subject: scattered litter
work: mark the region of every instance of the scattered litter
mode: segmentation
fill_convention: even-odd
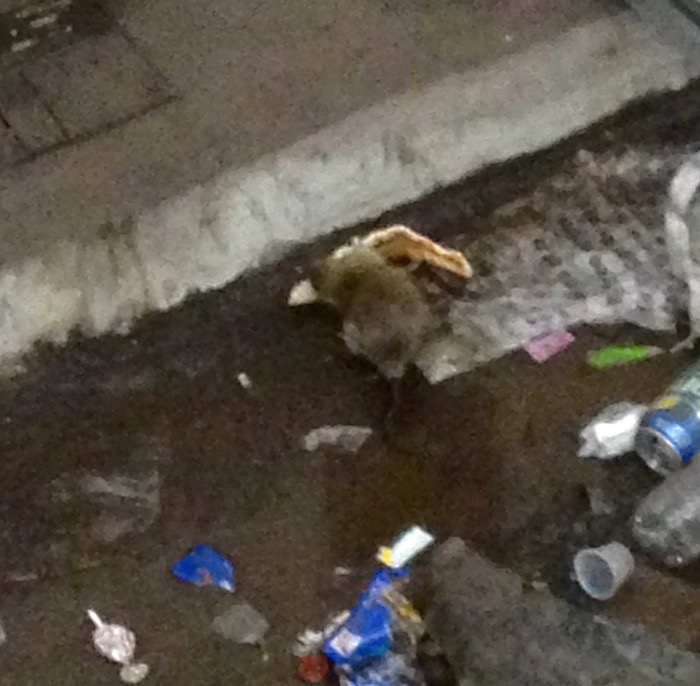
[[[367,663],[362,667],[352,671],[339,671],[340,682],[341,686],[413,686],[422,682],[417,670],[413,665],[414,660],[410,657],[394,651],[389,651],[382,656]]]
[[[330,426],[326,425],[312,430],[303,438],[303,447],[305,451],[312,452],[325,445],[337,447],[345,451],[353,453],[357,452],[371,435],[374,431],[368,427],[345,425]]]
[[[249,376],[246,373],[242,372],[237,375],[237,379],[242,388],[249,390],[252,386],[252,382]]]
[[[161,513],[160,498],[161,478],[159,470],[153,462],[150,452],[147,457],[151,463],[145,465],[143,460],[133,468],[124,473],[105,475],[89,473],[82,476],[78,483],[79,492],[93,504],[100,508],[100,512],[92,523],[90,530],[91,538],[106,543],[112,543],[130,533],[142,533],[152,526]],[[54,485],[62,490],[56,492],[55,497],[65,502],[72,497],[69,488],[59,480]]]
[[[197,544],[189,553],[173,564],[171,568],[174,575],[181,580],[200,586],[213,585],[231,592],[235,591],[234,565],[213,547],[207,544]]]
[[[525,350],[535,362],[542,363],[548,360],[571,345],[575,339],[574,335],[567,331],[557,331],[540,336],[532,340],[524,346]]]
[[[212,625],[215,632],[224,638],[239,644],[263,646],[265,636],[269,628],[269,624],[265,617],[248,603],[240,603],[233,606],[224,613],[215,618]]]
[[[598,600],[607,600],[613,597],[619,589],[630,577],[634,569],[635,564],[633,555],[622,543],[613,542],[597,548],[587,548],[579,551],[574,558],[574,572],[576,580],[584,591],[591,597]]]
[[[412,526],[400,535],[396,539],[391,547],[381,547],[377,554],[377,559],[383,564],[393,569],[401,568],[408,564],[412,559],[432,545],[435,539],[430,533],[418,526]]]
[[[330,666],[328,659],[324,654],[310,654],[301,657],[298,672],[300,677],[307,683],[319,683],[323,682],[328,674]]]
[[[593,418],[583,429],[580,434],[581,446],[577,455],[582,458],[596,457],[600,459],[613,459],[634,450],[636,436],[644,415],[647,410],[646,406],[623,401],[610,405]]]
[[[426,631],[420,615],[403,593],[408,577],[408,569],[402,566],[434,542],[434,537],[416,525],[398,536],[392,548],[381,548],[378,556],[385,566],[375,570],[367,586],[352,609],[323,631],[322,651],[331,663],[342,686],[411,686],[420,682],[416,667],[418,644]],[[309,634],[303,635],[305,645],[311,649],[305,655],[314,655],[321,651],[315,650],[318,634]],[[317,678],[318,672],[311,670],[312,679]]]
[[[299,657],[315,653],[321,650],[326,639],[340,626],[347,621],[350,614],[350,610],[345,610],[331,617],[324,628],[321,630],[306,629],[296,637],[296,643],[291,652],[296,656]]]
[[[87,614],[94,626],[92,638],[96,651],[109,660],[123,666],[120,672],[120,677],[125,683],[136,684],[143,680],[149,672],[149,667],[143,663],[134,663],[133,658],[136,645],[135,633],[124,627],[114,624],[106,624],[93,609],[88,609]]]
[[[695,461],[686,468],[676,472],[664,480],[642,499],[633,516],[632,531],[636,540],[645,550],[671,567],[681,567],[700,558],[700,461]]]
[[[361,595],[346,621],[325,641],[324,652],[336,667],[351,671],[361,666],[369,660],[383,656],[391,649],[395,631],[401,629],[410,635],[412,645],[422,633],[422,622],[405,598],[392,588],[395,582],[407,579],[406,569],[393,570],[382,568],[374,572],[366,589]]]
[[[666,476],[688,464],[700,450],[700,361],[685,371],[652,405],[642,424],[637,437],[636,450],[649,467],[658,473]]]
[[[334,570],[334,575],[339,576],[351,576],[353,573],[352,569],[342,566],[337,566]]]
[[[588,486],[586,490],[589,500],[591,511],[595,516],[605,516],[614,514],[616,507],[608,499],[602,488]]]
[[[657,346],[637,345],[624,345],[622,346],[611,346],[595,351],[589,352],[587,356],[588,364],[593,367],[600,369],[628,364],[650,358],[656,356],[665,352],[665,350]]]

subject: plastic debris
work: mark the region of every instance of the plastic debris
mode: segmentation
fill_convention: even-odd
[[[336,629],[324,643],[324,652],[335,666],[337,671],[347,673],[361,668],[369,662],[386,655],[396,645],[401,643],[404,652],[414,658],[418,641],[425,631],[421,617],[401,592],[401,586],[409,577],[406,569],[394,570],[383,568],[376,571],[345,622]]]
[[[670,475],[651,491],[639,504],[633,516],[632,531],[637,542],[649,553],[658,558],[670,567],[681,567],[700,558],[700,461],[695,460],[685,468]]]
[[[242,372],[237,375],[237,379],[242,388],[249,390],[252,386],[252,382],[249,376],[246,373]]]
[[[548,360],[571,345],[575,339],[574,335],[567,331],[557,331],[540,336],[532,340],[524,346],[525,350],[532,359],[538,363],[542,363]]]
[[[391,547],[381,547],[377,555],[377,559],[386,566],[395,569],[404,567],[407,564],[415,557],[433,544],[435,540],[433,536],[419,526],[413,526],[398,536]]]
[[[109,660],[121,665],[120,678],[126,683],[135,684],[143,680],[149,672],[149,667],[144,663],[134,663],[133,660],[136,644],[135,634],[125,627],[115,624],[106,624],[93,609],[88,609],[87,614],[94,626],[92,638],[96,651]]]
[[[300,677],[305,681],[309,683],[319,683],[323,682],[328,674],[330,666],[328,659],[325,655],[319,654],[310,654],[302,657],[300,660],[298,672]]]
[[[269,628],[269,624],[265,617],[248,603],[240,603],[233,606],[228,610],[215,618],[212,625],[215,632],[225,638],[240,644],[263,646],[264,638]]]
[[[357,452],[371,435],[374,431],[368,427],[345,425],[330,426],[326,425],[315,429],[309,432],[303,439],[303,447],[305,451],[312,452],[316,450],[321,446],[332,446],[337,447],[345,451],[353,453]]]
[[[119,474],[104,476],[96,474],[85,474],[79,482],[80,490],[89,500],[100,508],[100,512],[92,524],[90,533],[93,538],[105,543],[112,543],[130,533],[143,533],[154,523],[160,514],[160,489],[162,480],[158,469],[150,466],[136,477]]]
[[[231,561],[210,545],[206,544],[197,544],[189,553],[173,564],[171,568],[174,575],[181,580],[200,586],[212,585],[230,592],[235,590],[234,566]]]
[[[581,445],[577,455],[582,458],[596,457],[600,459],[610,459],[618,457],[632,451],[634,447],[636,436],[644,415],[647,410],[646,406],[623,401],[609,406],[602,411],[589,422],[580,433]]]
[[[412,666],[412,660],[406,656],[393,651],[388,651],[384,656],[369,662],[360,669],[350,672],[339,672],[339,679],[341,686],[412,686],[420,682],[416,668]]]
[[[595,351],[590,352],[587,356],[588,364],[598,369],[602,369],[610,367],[619,366],[639,361],[664,353],[666,351],[658,346],[636,345],[627,345],[625,346],[611,346]]]
[[[634,557],[627,547],[617,542],[613,542],[597,548],[587,548],[579,551],[574,558],[574,571],[576,580],[584,591],[591,597],[598,600],[607,600],[613,597],[619,589],[629,578],[634,570],[635,564]]]
[[[394,620],[392,608],[384,594],[391,589],[395,580],[405,579],[408,572],[404,569],[379,569],[373,574],[367,587],[360,596],[355,606],[351,611],[346,621],[335,630],[324,643],[324,652],[335,666],[352,668],[360,666],[367,660],[385,655],[391,647],[393,638],[392,625]]]
[[[323,630],[316,630],[308,628],[296,636],[296,643],[291,652],[296,656],[299,657],[319,652],[323,647],[324,641],[340,626],[347,620],[350,614],[350,610],[344,610],[330,618]]]
[[[382,548],[377,556],[387,565],[376,569],[352,609],[337,616],[321,631],[307,630],[298,636],[294,653],[304,659],[299,667],[300,675],[309,682],[316,683],[322,679],[323,665],[317,662],[320,652],[326,656],[342,686],[412,686],[420,682],[416,668],[418,645],[426,630],[422,618],[403,593],[408,577],[408,569],[398,562],[406,563],[428,547],[434,540],[433,536],[417,526],[413,526],[398,537],[391,548]]]

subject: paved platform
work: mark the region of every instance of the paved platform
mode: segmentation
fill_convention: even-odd
[[[500,3],[358,2],[349,8],[337,2],[264,5],[216,0],[194,3],[121,1],[117,22],[100,35],[86,35],[60,51],[3,71],[0,87],[0,235],[4,240],[0,276],[0,361],[13,360],[39,340],[61,340],[76,327],[90,334],[124,329],[142,312],[174,306],[193,291],[217,288],[293,243],[366,219],[484,165],[545,146],[649,92],[683,86],[692,74],[684,59],[631,16],[598,1],[556,3],[551,0]]]

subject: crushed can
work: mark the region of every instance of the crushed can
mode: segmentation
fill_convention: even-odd
[[[667,476],[687,465],[700,451],[700,360],[687,369],[651,406],[643,419],[635,441],[635,450],[651,469],[662,475]]]

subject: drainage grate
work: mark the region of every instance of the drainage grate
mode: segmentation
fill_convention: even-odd
[[[109,26],[109,18],[97,6],[93,0],[45,0],[38,2],[27,2],[27,0],[0,1],[0,71],[67,46],[88,35],[105,31]]]
[[[167,103],[175,98],[173,87],[159,70],[144,56],[126,33],[118,25],[108,32],[85,36],[67,47],[46,52],[2,74],[0,66],[0,168],[32,160],[42,154],[101,134]]]

